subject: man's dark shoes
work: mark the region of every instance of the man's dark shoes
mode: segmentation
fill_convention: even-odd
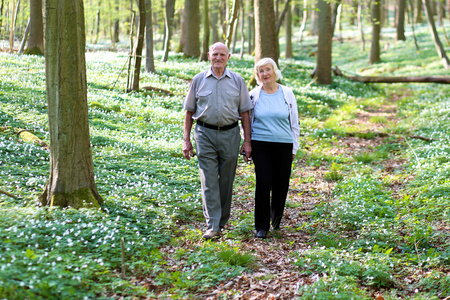
[[[263,239],[267,238],[266,231],[264,230],[258,230],[256,234],[256,237],[259,238]]]

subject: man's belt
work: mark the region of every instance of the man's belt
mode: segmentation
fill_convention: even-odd
[[[207,128],[220,131],[225,131],[233,128],[237,126],[238,126],[238,121],[229,125],[221,126],[212,125],[207,123],[205,123],[199,120],[196,121],[197,124],[206,128]]]

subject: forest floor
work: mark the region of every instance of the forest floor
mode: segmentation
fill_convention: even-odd
[[[240,244],[244,252],[251,253],[257,258],[256,265],[251,272],[245,273],[212,289],[207,293],[195,295],[194,299],[278,299],[292,299],[296,297],[296,292],[300,286],[313,283],[323,274],[314,274],[308,275],[302,272],[293,263],[295,252],[301,252],[309,248],[314,241],[314,237],[301,229],[301,224],[308,222],[310,213],[318,203],[332,201],[332,194],[336,183],[325,179],[324,175],[330,168],[324,165],[318,167],[305,165],[302,157],[297,157],[291,180],[287,203],[280,230],[276,232],[270,232],[267,239],[259,239],[250,234],[245,234]],[[235,194],[232,204],[232,216],[220,239],[227,239],[227,232],[235,229],[232,224],[239,223],[243,215],[252,215],[254,207],[253,194],[253,187],[243,184],[235,184]],[[331,154],[351,157],[359,152],[373,149],[382,144],[384,137],[377,137],[373,139],[367,139],[347,136],[338,138],[328,150]],[[369,112],[361,112],[356,118],[351,121],[372,132],[382,132],[384,124],[376,124],[369,122],[369,118],[375,116],[382,116],[386,118],[392,123],[396,123],[396,99],[391,99],[390,105],[381,106],[378,110]],[[389,173],[404,166],[404,161],[389,160],[384,162],[384,172]],[[237,171],[237,181],[250,183],[241,177],[248,176],[249,168],[239,164]],[[390,187],[395,197],[402,189],[402,183],[394,183]],[[204,231],[204,220],[198,220],[193,224],[189,224],[200,231]],[[373,290],[373,298],[382,299],[382,291]],[[301,180],[306,178],[315,180]],[[189,247],[188,243],[182,247]]]

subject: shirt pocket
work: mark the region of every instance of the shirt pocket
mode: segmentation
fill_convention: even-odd
[[[209,98],[212,93],[212,91],[210,90],[202,90],[197,93],[197,98],[201,99],[205,99]]]
[[[239,90],[230,88],[225,91],[225,99],[224,103],[226,107],[232,110],[236,110],[239,108],[240,92]]]

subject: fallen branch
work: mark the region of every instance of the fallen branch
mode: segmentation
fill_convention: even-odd
[[[17,130],[16,134],[20,136],[23,140],[27,142],[39,144],[41,146],[47,149],[48,150],[50,149],[49,145],[27,130],[25,129],[20,129],[18,128],[14,130]]]
[[[142,88],[146,90],[160,92],[170,96],[173,96],[176,95],[171,92],[170,91],[159,88],[154,87],[150,86],[146,86]]]
[[[347,75],[343,74],[341,70],[337,66],[332,70],[336,76],[341,76],[346,78],[352,81],[357,81],[367,83],[405,83],[409,82],[422,83],[435,83],[450,84],[450,77],[446,76],[446,77],[442,76],[436,77],[438,76],[369,76],[351,75]]]
[[[421,136],[415,135],[411,135],[410,138],[423,140],[426,141],[435,141],[435,139]]]
[[[16,196],[5,191],[1,190],[0,189],[0,194],[3,194],[12,198],[16,199],[20,198]]]

